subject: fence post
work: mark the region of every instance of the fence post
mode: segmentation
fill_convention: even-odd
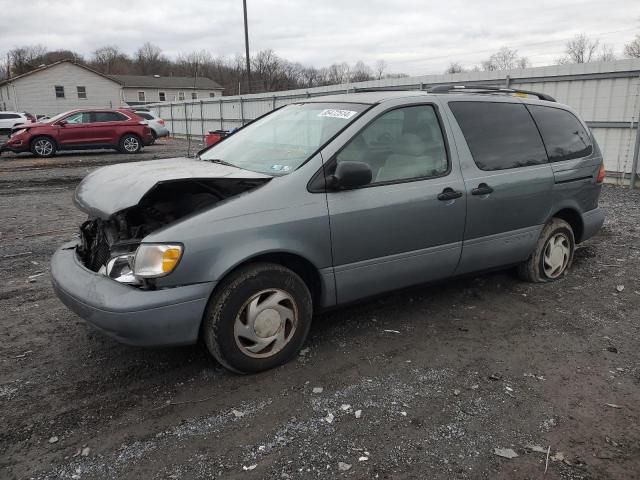
[[[205,139],[205,132],[204,123],[203,104],[203,100],[200,100],[200,106],[201,126],[201,130],[202,140],[204,143]]]
[[[510,86],[511,80],[510,75],[506,75],[505,80],[505,88],[510,88]]]
[[[244,98],[240,97],[240,109],[242,126],[246,125],[245,124],[244,109],[243,103],[243,99]]]
[[[276,97],[274,94],[272,101],[272,110],[275,110],[276,106]]]
[[[219,102],[220,118],[220,130],[224,130],[223,113],[223,105],[222,98]]]
[[[175,138],[175,129],[173,111],[173,103],[170,103],[170,109],[171,127],[171,133]]]
[[[185,132],[188,139],[190,140],[190,135],[188,119],[187,108],[187,104],[185,101],[184,105],[185,123]]]
[[[639,160],[640,150],[640,118],[638,118],[636,132],[635,144],[634,149],[630,180],[630,189],[634,189],[636,181]]]

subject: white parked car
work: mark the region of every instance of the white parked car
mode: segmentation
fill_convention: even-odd
[[[152,112],[147,110],[135,110],[135,113],[146,120],[152,132],[154,138],[154,142],[157,138],[165,137],[169,136],[169,131],[165,125],[165,121]]]
[[[22,124],[31,123],[36,121],[34,116],[32,114],[24,112],[20,112],[0,111],[0,134],[9,134],[13,127]]]

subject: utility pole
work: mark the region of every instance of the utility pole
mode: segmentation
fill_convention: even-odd
[[[243,0],[244,18],[245,47],[246,53],[246,67],[247,71],[248,93],[251,93],[251,74],[250,65],[249,44],[248,29],[246,0]]]

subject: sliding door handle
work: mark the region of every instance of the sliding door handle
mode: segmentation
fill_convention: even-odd
[[[471,194],[474,195],[486,195],[491,193],[495,190],[491,187],[485,183],[480,183],[477,188],[472,189]]]

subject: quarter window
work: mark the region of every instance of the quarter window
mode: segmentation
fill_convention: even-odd
[[[487,171],[509,169],[543,164],[548,162],[546,152],[538,131],[524,104],[489,102],[468,102],[450,102],[449,105],[461,129],[474,160],[479,169]]]
[[[84,86],[77,86],[77,95],[79,99],[87,99],[86,87]]]
[[[165,92],[159,92],[159,101],[163,102],[166,101],[166,96]]]
[[[56,86],[54,87],[55,91],[55,94],[56,98],[65,98],[65,95],[64,86]]]
[[[395,109],[384,114],[377,118],[353,138],[350,142],[336,157],[337,161],[355,161],[367,163],[372,169],[372,184],[438,176],[448,172],[448,159],[443,134],[434,108],[428,104]]]
[[[138,94],[138,101],[143,102],[145,102],[145,92],[143,91],[139,91]]]
[[[550,161],[555,162],[585,157],[591,154],[593,149],[590,135],[576,117],[570,112],[557,108],[533,105],[529,105],[528,107],[539,129],[545,144]]]

